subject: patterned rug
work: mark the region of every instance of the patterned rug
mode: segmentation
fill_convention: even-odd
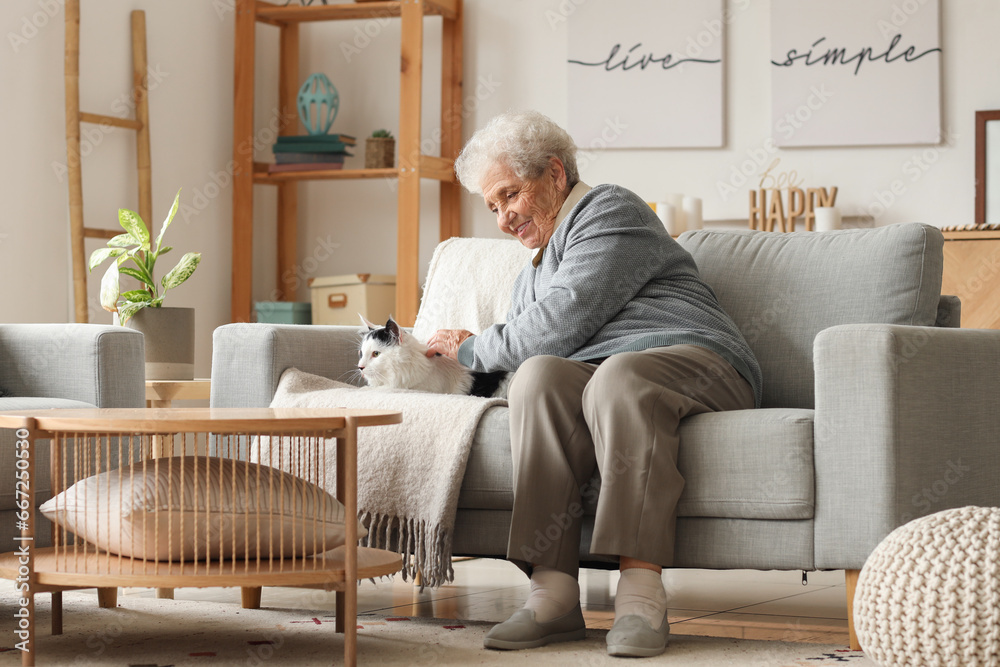
[[[334,617],[326,613],[281,609],[245,610],[234,604],[120,595],[117,609],[100,609],[93,592],[64,592],[64,635],[49,635],[50,607],[48,594],[39,595],[36,665],[73,665],[129,667],[264,665],[343,665],[343,639],[334,630]],[[605,651],[605,630],[588,630],[586,640],[555,645],[529,651],[507,652],[485,650],[481,642],[492,624],[483,622],[392,616],[374,613],[358,617],[358,663],[363,665],[440,667],[446,665],[564,665],[583,666],[649,664],[691,667],[737,666],[744,667],[814,667],[828,665],[867,667],[876,665],[861,654],[840,646],[681,636],[673,636],[665,654],[635,663],[609,657]],[[0,632],[0,666],[20,665],[21,653],[13,647],[12,622],[3,622]],[[15,597],[9,588],[0,594],[0,616],[13,620]]]

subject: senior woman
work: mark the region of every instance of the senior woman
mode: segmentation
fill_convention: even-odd
[[[685,417],[703,412],[752,408],[760,404],[761,374],[751,349],[699,274],[691,256],[671,238],[648,205],[634,193],[613,184],[591,188],[579,180],[573,139],[550,119],[534,111],[499,115],[471,138],[455,164],[459,179],[472,193],[481,193],[501,230],[537,252],[515,281],[507,320],[476,335],[460,330],[439,330],[428,341],[432,352],[447,354],[476,371],[516,370],[509,388],[511,443],[514,466],[514,502],[507,556],[531,575],[531,591],[523,608],[492,629],[485,639],[486,648],[521,649],[585,637],[578,581],[582,498],[597,467],[602,476],[590,553],[618,556],[621,573],[615,597],[615,624],[607,636],[608,653],[623,656],[653,656],[664,651],[669,633],[661,568],[672,565],[677,503],[685,482],[677,469],[679,421]]]

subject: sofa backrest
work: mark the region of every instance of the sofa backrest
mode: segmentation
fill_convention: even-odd
[[[693,255],[703,279],[713,288],[723,308],[733,318],[756,355],[763,374],[763,407],[814,407],[813,340],[820,331],[837,324],[870,323],[933,326],[937,320],[943,265],[943,236],[937,227],[913,223],[883,227],[823,232],[698,231],[681,234],[678,242]]]
[[[705,281],[714,289],[722,305],[742,331],[760,363],[764,379],[763,407],[814,407],[812,346],[816,333],[832,325],[852,323],[882,323],[932,326],[938,318],[939,301],[943,261],[943,236],[938,228],[919,224],[904,224],[871,229],[824,232],[773,233],[744,230],[686,232],[678,240],[693,256]],[[438,244],[431,261],[413,334],[424,341],[438,328],[463,328],[477,333],[492,324],[503,321],[509,308],[511,288],[516,277],[534,254],[515,240],[454,238]],[[944,315],[954,315],[957,304],[953,308]]]

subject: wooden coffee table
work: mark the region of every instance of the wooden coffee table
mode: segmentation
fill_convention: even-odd
[[[247,461],[256,438],[268,437],[284,446],[290,461],[300,461],[290,471],[321,487],[326,473],[319,461],[327,439],[336,438],[336,497],[345,505],[345,545],[319,555],[279,558],[258,556],[250,558],[195,556],[193,560],[145,560],[107,553],[61,529],[54,529],[55,547],[34,548],[34,514],[28,510],[16,518],[21,532],[16,551],[0,555],[0,577],[26,584],[21,597],[18,640],[23,665],[35,665],[34,595],[41,592],[53,593],[53,628],[61,627],[61,591],[93,587],[114,592],[118,586],[153,587],[239,586],[244,590],[244,602],[258,598],[261,586],[297,586],[337,591],[336,631],[344,633],[344,664],[356,666],[357,581],[392,574],[401,569],[401,555],[388,551],[358,547],[357,518],[357,430],[362,427],[401,423],[401,412],[359,410],[199,408],[193,409],[156,408],[152,409],[48,410],[0,413],[0,428],[16,429],[16,500],[27,508],[34,507],[35,448],[38,440],[50,440],[53,494],[94,474],[118,469],[117,460],[136,461],[133,466],[155,466],[157,457],[184,456],[208,463],[209,459]],[[204,494],[223,491],[206,475]]]

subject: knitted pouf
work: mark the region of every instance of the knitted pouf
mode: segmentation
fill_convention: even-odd
[[[910,522],[896,529],[881,542],[868,558],[860,574],[854,600],[854,620],[858,639],[867,656],[885,667],[932,667],[936,666],[981,667],[1000,665],[1000,509],[969,506],[940,512]]]

